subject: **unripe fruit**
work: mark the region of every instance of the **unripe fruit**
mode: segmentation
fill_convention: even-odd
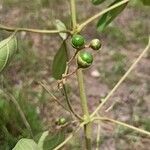
[[[63,125],[67,122],[65,118],[63,117],[62,117],[58,119],[57,124],[59,125]]]
[[[77,57],[77,63],[79,68],[85,68],[89,67],[92,63],[93,61],[93,57],[91,53],[87,52],[80,52]]]
[[[94,50],[99,50],[101,47],[101,43],[99,39],[93,39],[90,43],[90,47]]]
[[[83,48],[85,44],[85,40],[84,37],[78,34],[74,35],[73,36],[71,42],[72,42],[72,46],[77,49],[82,49]]]

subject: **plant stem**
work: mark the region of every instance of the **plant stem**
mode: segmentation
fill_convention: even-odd
[[[87,104],[87,100],[85,90],[83,78],[83,74],[82,69],[78,69],[77,72],[77,76],[79,87],[80,96],[81,100],[82,110],[84,114],[85,115],[89,116],[89,113]]]
[[[84,119],[90,120],[90,117],[88,109],[86,96],[85,91],[83,78],[83,74],[81,69],[78,69],[77,72],[77,76],[79,88],[80,96],[81,104],[84,115]],[[85,135],[86,147],[87,150],[91,150],[91,123],[88,123],[84,125],[84,131]],[[72,19],[73,31],[75,34],[76,30],[76,26],[77,24],[76,17],[76,0],[72,0],[70,1],[71,3],[71,13]]]
[[[111,6],[108,8],[107,8],[93,16],[88,19],[84,22],[78,26],[78,30],[81,31],[86,25],[90,23],[104,14],[110,11],[111,10],[112,10],[130,1],[131,0],[123,0],[117,3],[112,6]]]
[[[5,26],[0,24],[0,30],[4,30],[8,31],[13,32],[17,30],[17,32],[21,31],[30,32],[38,33],[47,34],[54,34],[62,32],[67,33],[72,33],[68,30],[64,31],[52,30],[47,30],[35,29],[25,28],[15,27],[11,27]]]
[[[84,124],[85,123],[83,123],[79,125],[73,133],[69,135],[66,139],[55,148],[54,149],[54,150],[58,150],[64,146],[77,132],[81,129]]]
[[[59,105],[64,109],[70,113],[70,111],[63,105],[61,103],[57,97],[50,91],[46,84],[42,82],[38,82],[47,92],[53,99],[53,100],[57,102],[58,106]]]
[[[77,21],[76,16],[76,5],[75,1],[77,0],[71,0],[71,16],[72,20],[73,30],[75,30],[77,22],[76,19]]]
[[[65,94],[66,101],[69,108],[73,115],[81,121],[82,119],[83,121],[82,117],[79,116],[74,110],[69,99],[67,93],[66,86],[67,85],[63,84],[64,96]]]
[[[100,144],[100,132],[101,128],[100,124],[98,124],[97,131],[96,146],[96,150],[99,150]]]
[[[97,120],[107,121],[112,122],[119,125],[129,128],[137,132],[148,135],[149,136],[150,136],[150,132],[146,131],[142,129],[140,129],[138,128],[123,122],[112,119],[105,117],[95,117],[95,119],[94,117],[92,121]]]
[[[85,120],[87,119],[88,121],[90,118],[89,112],[88,108],[86,95],[85,91],[84,82],[82,69],[78,69],[77,72],[77,77],[79,88],[80,95],[81,105]],[[91,123],[88,123],[84,125],[84,131],[85,135],[86,147],[87,150],[91,150],[91,137],[92,139],[91,134]]]

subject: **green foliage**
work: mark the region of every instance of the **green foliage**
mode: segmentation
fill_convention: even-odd
[[[149,6],[150,6],[150,0],[141,0],[144,5]]]
[[[43,132],[43,133],[40,138],[38,142],[38,147],[40,150],[44,150],[44,142],[49,133],[50,132],[47,131]]]
[[[97,30],[100,31],[104,31],[104,30],[117,16],[124,10],[128,3],[126,3],[122,5],[112,10],[111,10],[103,15],[99,20],[97,24]],[[111,4],[110,3],[109,7],[112,6],[117,3],[121,1],[122,0],[116,0]]]
[[[15,64],[16,72],[13,74],[14,70],[6,72],[7,76],[6,78],[1,78],[2,84],[2,88],[6,88],[8,92],[12,93],[20,105],[28,121],[31,126],[33,133],[33,139],[35,140],[35,135],[39,134],[42,130],[42,125],[41,121],[37,112],[37,108],[41,107],[36,107],[34,102],[38,100],[45,101],[45,95],[42,88],[42,93],[38,88],[38,92],[33,91],[38,87],[34,83],[34,81],[40,81],[38,77],[40,77],[43,72],[47,74],[47,70],[39,70],[45,68],[43,61],[47,60],[48,64],[51,57],[47,59],[37,56],[46,51],[33,52],[33,47],[40,47],[41,49],[41,44],[36,45],[39,40],[38,35],[32,37],[29,33],[27,36],[31,36],[34,42],[30,42],[30,39],[25,39],[26,35],[23,31],[21,34],[22,39],[21,45],[25,51],[20,51],[21,54],[17,55]],[[28,138],[32,138],[31,137],[24,124],[16,108],[10,99],[10,98],[3,96],[0,92],[0,149],[5,150],[11,150],[15,146],[14,150],[26,150],[30,149],[41,150],[52,150],[58,145],[64,141],[65,137],[65,128],[70,122],[67,124],[65,119],[61,118],[58,132],[54,131],[52,134],[48,134],[48,131],[44,132],[40,138],[36,142]],[[16,25],[26,27],[30,26],[28,23],[32,19],[33,24],[31,24],[37,28],[44,28],[46,23],[48,29],[52,29],[50,25],[53,25],[53,18],[49,18],[50,13],[54,14],[55,19],[55,12],[51,12],[51,10],[46,8],[42,9],[42,6],[47,7],[53,1],[58,6],[56,10],[62,10],[60,3],[63,0],[54,1],[56,0],[34,0],[29,3],[23,0],[4,0],[5,5],[7,3],[15,7],[15,11],[19,9],[17,3],[20,3],[22,8],[25,8],[25,12],[29,10],[31,13],[31,9],[33,14],[25,15],[28,17],[21,19],[21,24]],[[109,39],[109,44],[110,48],[114,43],[115,48],[126,43],[126,38],[123,33],[122,29],[118,29],[118,27],[108,26],[123,10],[127,4],[125,4],[103,15],[100,19],[98,23],[98,31],[106,31],[104,33]],[[112,60],[110,60],[109,65],[101,68],[101,76],[109,85],[113,86],[120,78],[125,72],[126,63],[125,62],[125,56],[120,52],[113,52],[109,51],[108,55],[112,53]],[[68,60],[67,48],[66,43],[67,37],[67,33],[59,33],[60,37],[62,38],[63,42],[61,46],[57,52],[54,58],[52,72],[55,79],[61,79],[63,74],[66,69],[66,63]],[[87,55],[87,54],[80,57],[80,63],[77,64],[83,67],[87,67],[92,64],[93,59],[92,55]],[[118,127],[116,132],[118,139],[122,136],[123,137],[132,131],[126,128],[122,127]],[[71,149],[83,149],[82,145],[78,138],[72,141]],[[68,30],[67,29],[64,23],[59,20],[56,20],[56,27],[58,31]],[[141,126],[149,132],[150,122],[148,119],[140,120]],[[133,25],[134,32],[136,37],[141,37],[145,39],[145,37],[142,37],[143,31],[139,25],[136,29]],[[0,58],[5,54],[5,56],[11,59],[11,55],[8,55],[7,50],[10,49],[13,44],[4,47],[6,50],[1,54],[1,45],[0,48]],[[94,5],[98,5],[104,2],[104,1],[108,3],[111,1],[99,0],[90,0]],[[85,47],[91,46],[96,50],[100,48],[100,43],[94,41],[93,45],[86,45]],[[23,90],[21,89],[15,88],[15,86],[22,86],[22,82],[23,82],[22,78],[28,80]],[[73,45],[77,50],[81,45],[81,49],[84,48],[84,38],[76,48],[74,43]],[[46,38],[49,42],[49,36],[42,36],[41,41],[46,44]],[[149,5],[149,0],[141,0],[140,5],[144,4]],[[131,43],[133,39],[131,34],[129,34],[128,39]],[[112,5],[122,0],[111,0],[113,1]],[[106,140],[102,135],[100,143]],[[130,136],[129,139],[134,140],[135,137]],[[11,74],[15,75],[14,79],[11,78]],[[47,116],[42,116],[44,121]],[[58,17],[65,17],[68,15],[63,15]],[[15,145],[19,139],[21,139],[16,146]],[[77,33],[74,31],[70,31],[70,33]],[[1,68],[6,67],[5,63],[4,64]],[[146,28],[144,32],[148,33]],[[15,54],[12,50],[12,56]],[[8,85],[4,84],[8,82],[10,83]],[[34,86],[29,87],[32,83]],[[117,41],[117,44],[112,41]],[[13,18],[10,14],[11,18],[13,21]],[[49,22],[46,21],[48,17]],[[69,16],[69,22],[71,17]],[[76,25],[76,26],[78,30],[78,25]],[[73,29],[70,26],[69,29]],[[5,59],[6,62],[9,59]],[[70,91],[70,87],[67,89]],[[31,99],[31,102],[27,101]],[[68,38],[70,35],[68,33]],[[13,16],[15,13],[12,13]],[[28,20],[25,18],[29,18]]]
[[[3,71],[10,62],[15,53],[16,53],[17,49],[17,40],[15,36],[16,35],[11,35],[11,36],[4,40],[0,42],[0,73]]]
[[[61,45],[54,58],[52,68],[52,74],[55,79],[57,79],[57,80],[62,78],[62,74],[65,72],[67,60],[68,60],[67,47],[66,43],[64,40],[63,43]]]
[[[1,94],[0,99],[0,136],[1,142],[0,149],[6,149],[11,150],[19,139],[22,137],[30,137],[30,133],[29,132],[26,128],[20,116],[16,107],[9,98],[10,97],[4,97],[3,94]],[[20,105],[32,129],[34,135],[41,131],[42,129],[42,125],[37,112],[36,109],[37,108],[23,98],[26,98],[22,95],[24,94],[23,91],[17,91],[15,88],[16,94],[16,99]],[[36,123],[36,127],[35,125]]]
[[[123,137],[128,134],[131,134],[132,132],[132,130],[124,127],[122,126],[117,126],[116,130],[115,131],[115,136],[119,138]]]
[[[44,150],[52,150],[61,143],[65,140],[65,130],[63,129],[61,130],[57,133],[55,133],[51,135],[47,136],[44,142]]]
[[[66,27],[64,23],[59,20],[56,20],[56,27],[58,30],[59,31],[65,31],[66,29]],[[66,40],[67,36],[67,34],[65,33],[59,33],[60,37],[64,40]]]
[[[33,140],[31,139],[23,138],[18,141],[16,145],[13,149],[14,150],[31,150],[29,149],[36,150],[53,150],[58,145],[62,142],[63,142],[65,138],[65,134],[64,130],[62,130],[57,133],[58,134],[53,135],[49,135],[49,132],[47,131],[43,132],[37,143]]]
[[[42,150],[40,149],[39,149],[37,144],[31,139],[27,139],[23,138],[24,139],[19,140],[17,144],[16,145],[12,150]]]
[[[98,5],[104,2],[106,0],[91,0],[92,4],[97,5]]]
[[[150,132],[150,118],[144,118],[146,119],[141,119],[141,123],[144,129]]]

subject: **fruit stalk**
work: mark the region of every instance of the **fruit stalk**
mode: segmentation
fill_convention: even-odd
[[[71,12],[72,22],[73,30],[75,30],[77,22],[76,19],[76,5],[75,1],[77,0],[71,0]]]

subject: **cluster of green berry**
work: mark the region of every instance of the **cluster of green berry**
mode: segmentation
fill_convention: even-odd
[[[100,49],[101,47],[101,43],[99,39],[93,39],[90,43],[89,45],[85,46],[85,38],[82,36],[78,34],[74,35],[73,35],[71,42],[73,47],[74,48],[78,50],[79,51],[85,48],[91,48],[91,49],[96,51]],[[86,68],[90,66],[91,65],[93,61],[93,57],[91,53],[90,52],[82,51],[80,52],[79,52],[77,56],[77,60],[78,68]]]
[[[62,117],[60,117],[56,122],[56,124],[62,126],[60,125],[65,125],[67,122],[66,118]]]

